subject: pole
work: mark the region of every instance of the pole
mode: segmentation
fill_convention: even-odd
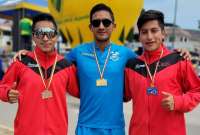
[[[173,27],[173,31],[172,35],[173,35],[172,45],[172,49],[176,48],[175,47],[176,33],[175,34],[176,24],[177,14],[178,4],[178,0],[175,0],[174,14]]]

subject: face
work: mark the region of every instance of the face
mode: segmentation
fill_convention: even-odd
[[[107,11],[101,10],[103,11],[98,11],[93,14],[92,17],[92,21],[90,25],[90,30],[93,32],[94,38],[97,42],[106,42],[110,40],[110,36],[111,36],[113,30],[116,26],[112,20],[110,13]]]
[[[57,41],[57,33],[55,29],[55,27],[53,23],[49,21],[40,21],[36,23],[33,33],[33,39],[35,43],[42,51],[47,53],[50,52],[54,51],[54,48]]]
[[[161,29],[157,20],[151,20],[153,21],[148,21],[142,26],[140,30],[139,39],[143,46],[145,50],[149,51],[153,51],[159,48],[162,43],[163,43],[163,39],[165,38],[165,31]]]

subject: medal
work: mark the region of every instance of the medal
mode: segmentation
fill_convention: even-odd
[[[94,53],[94,54],[96,62],[100,76],[100,79],[97,79],[96,82],[96,86],[100,87],[105,86],[107,86],[108,85],[107,80],[108,79],[104,79],[103,76],[105,69],[106,66],[110,55],[111,46],[109,47],[107,56],[105,61],[104,64],[102,71],[101,71],[100,67],[96,53],[95,47],[93,45]]]
[[[150,95],[158,95],[158,91],[156,87],[150,87],[148,88],[147,89],[147,94]]]
[[[42,70],[41,67],[37,58],[37,56],[35,52],[34,50],[34,52],[35,58],[38,65],[38,67],[42,81],[44,85],[45,89],[41,94],[42,99],[48,99],[53,97],[53,95],[52,91],[49,90],[50,85],[52,81],[53,76],[55,69],[57,61],[57,54],[55,60],[51,73],[50,78],[48,82],[48,85],[46,85],[43,73],[42,74]]]
[[[96,86],[107,86],[107,80],[105,79],[100,79],[96,80]]]
[[[44,90],[42,93],[42,99],[46,99],[54,97],[53,96],[52,91],[48,90]]]
[[[160,58],[162,57],[163,53],[163,49],[162,49],[159,59],[156,65],[155,70],[153,74],[153,76],[151,73],[149,67],[146,62],[146,60],[144,61],[145,63],[146,68],[151,81],[150,87],[147,88],[147,95],[158,95],[158,90],[155,86],[154,83],[155,85],[155,77],[158,67],[158,66],[160,62]]]

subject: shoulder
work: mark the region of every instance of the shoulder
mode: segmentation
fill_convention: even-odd
[[[27,65],[29,63],[37,63],[35,61],[33,52],[29,52],[25,55],[21,55],[21,60],[20,61],[18,60],[20,62],[24,64],[25,65]]]
[[[119,45],[114,43],[111,43],[113,49],[120,50],[120,51],[124,51],[127,52],[125,51],[130,51],[132,50],[128,48],[123,45]]]
[[[72,66],[72,62],[64,58],[63,56],[59,55],[58,56],[57,66],[62,67],[60,68],[64,68]]]
[[[138,67],[135,65],[144,65],[144,61],[139,58],[131,58],[127,61],[126,66],[126,68],[133,68]]]
[[[89,47],[95,43],[92,42],[87,42],[79,44],[76,46],[76,47],[71,50],[80,50],[85,49]]]
[[[180,57],[180,53],[175,51],[171,51],[173,52],[170,52],[166,55],[163,57],[162,56],[161,62],[163,62],[167,61],[171,63],[172,64],[174,64],[181,61],[184,61],[184,59],[181,55]]]

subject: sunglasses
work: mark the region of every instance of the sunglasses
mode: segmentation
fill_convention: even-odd
[[[91,25],[94,27],[99,27],[101,23],[105,26],[103,27],[109,27],[113,22],[111,20],[107,19],[95,19],[91,21]]]
[[[36,38],[41,39],[43,39],[45,36],[45,34],[48,39],[52,39],[52,38],[56,37],[57,33],[58,32],[54,29],[47,27],[44,27],[36,29],[33,31],[33,34]]]

